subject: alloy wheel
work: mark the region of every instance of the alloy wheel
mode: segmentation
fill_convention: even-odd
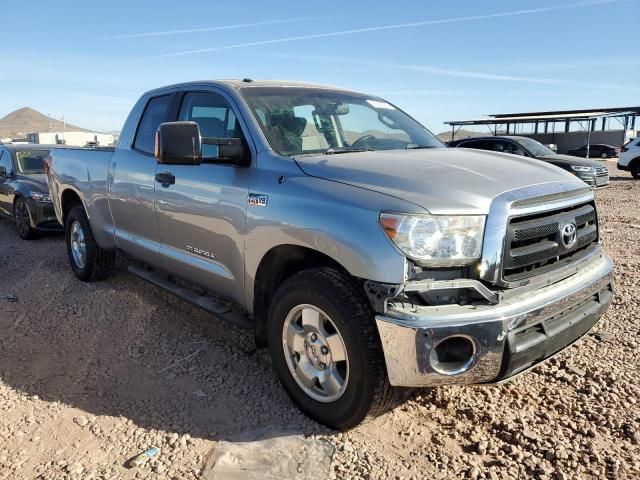
[[[70,238],[71,252],[75,263],[78,268],[83,269],[86,264],[86,246],[84,232],[79,221],[74,221],[71,227]]]
[[[23,199],[19,198],[16,202],[14,212],[17,228],[21,236],[24,237],[28,236],[31,228],[30,222],[30,218],[27,205]]]
[[[349,363],[345,343],[335,324],[328,315],[318,308],[312,305],[305,304],[296,306],[290,311],[285,320],[282,333],[282,343],[287,365],[291,374],[300,388],[311,398],[320,402],[327,403],[335,401],[341,397],[347,386],[349,378]]]

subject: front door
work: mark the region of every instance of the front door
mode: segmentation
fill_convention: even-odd
[[[116,149],[110,168],[110,189],[109,194],[110,206],[115,225],[115,235],[119,248],[132,256],[152,265],[159,266],[159,236],[156,223],[154,202],[155,174],[157,163],[154,155],[156,130],[160,124],[168,120],[173,98],[171,93],[150,98],[144,109],[132,144],[128,146],[123,145]]]
[[[253,166],[244,167],[216,164],[218,145],[203,145],[203,164],[196,166],[158,164],[156,174],[169,173],[175,177],[175,184],[156,183],[156,216],[161,244],[161,262],[165,270],[223,296],[240,302],[244,300],[244,274],[243,245],[249,184]],[[243,133],[233,109],[225,97],[212,91],[185,93],[180,104],[178,120],[198,122],[202,137],[235,138],[242,137]]]

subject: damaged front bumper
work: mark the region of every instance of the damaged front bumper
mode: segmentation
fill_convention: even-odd
[[[433,386],[451,384],[471,384],[499,382],[526,370],[570,345],[589,331],[606,310],[612,298],[613,286],[613,264],[608,256],[601,254],[581,266],[578,272],[568,278],[536,290],[522,289],[492,305],[403,306],[399,303],[390,305],[385,314],[376,315],[376,321],[383,348],[390,384],[397,386]]]

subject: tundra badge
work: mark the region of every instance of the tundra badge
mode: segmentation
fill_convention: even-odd
[[[206,257],[211,259],[215,259],[217,257],[213,253],[199,249],[199,248],[188,245],[186,246],[187,250],[198,255]]]
[[[253,206],[266,207],[268,202],[268,196],[266,195],[259,194],[253,193],[249,193],[248,198],[248,204],[249,206]]]

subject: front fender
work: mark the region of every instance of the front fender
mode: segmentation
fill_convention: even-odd
[[[388,239],[379,224],[379,213],[384,210],[403,211],[410,213],[425,213],[420,207],[400,199],[368,190],[322,179],[301,175],[287,178],[286,182],[269,191],[266,206],[248,206],[247,228],[245,240],[246,290],[246,306],[253,305],[254,286],[257,270],[263,258],[272,248],[282,245],[293,245],[305,247],[319,252],[333,259],[353,276],[382,283],[397,284],[404,282],[406,273],[406,258]],[[266,188],[262,190],[253,185],[251,189],[265,195]]]

